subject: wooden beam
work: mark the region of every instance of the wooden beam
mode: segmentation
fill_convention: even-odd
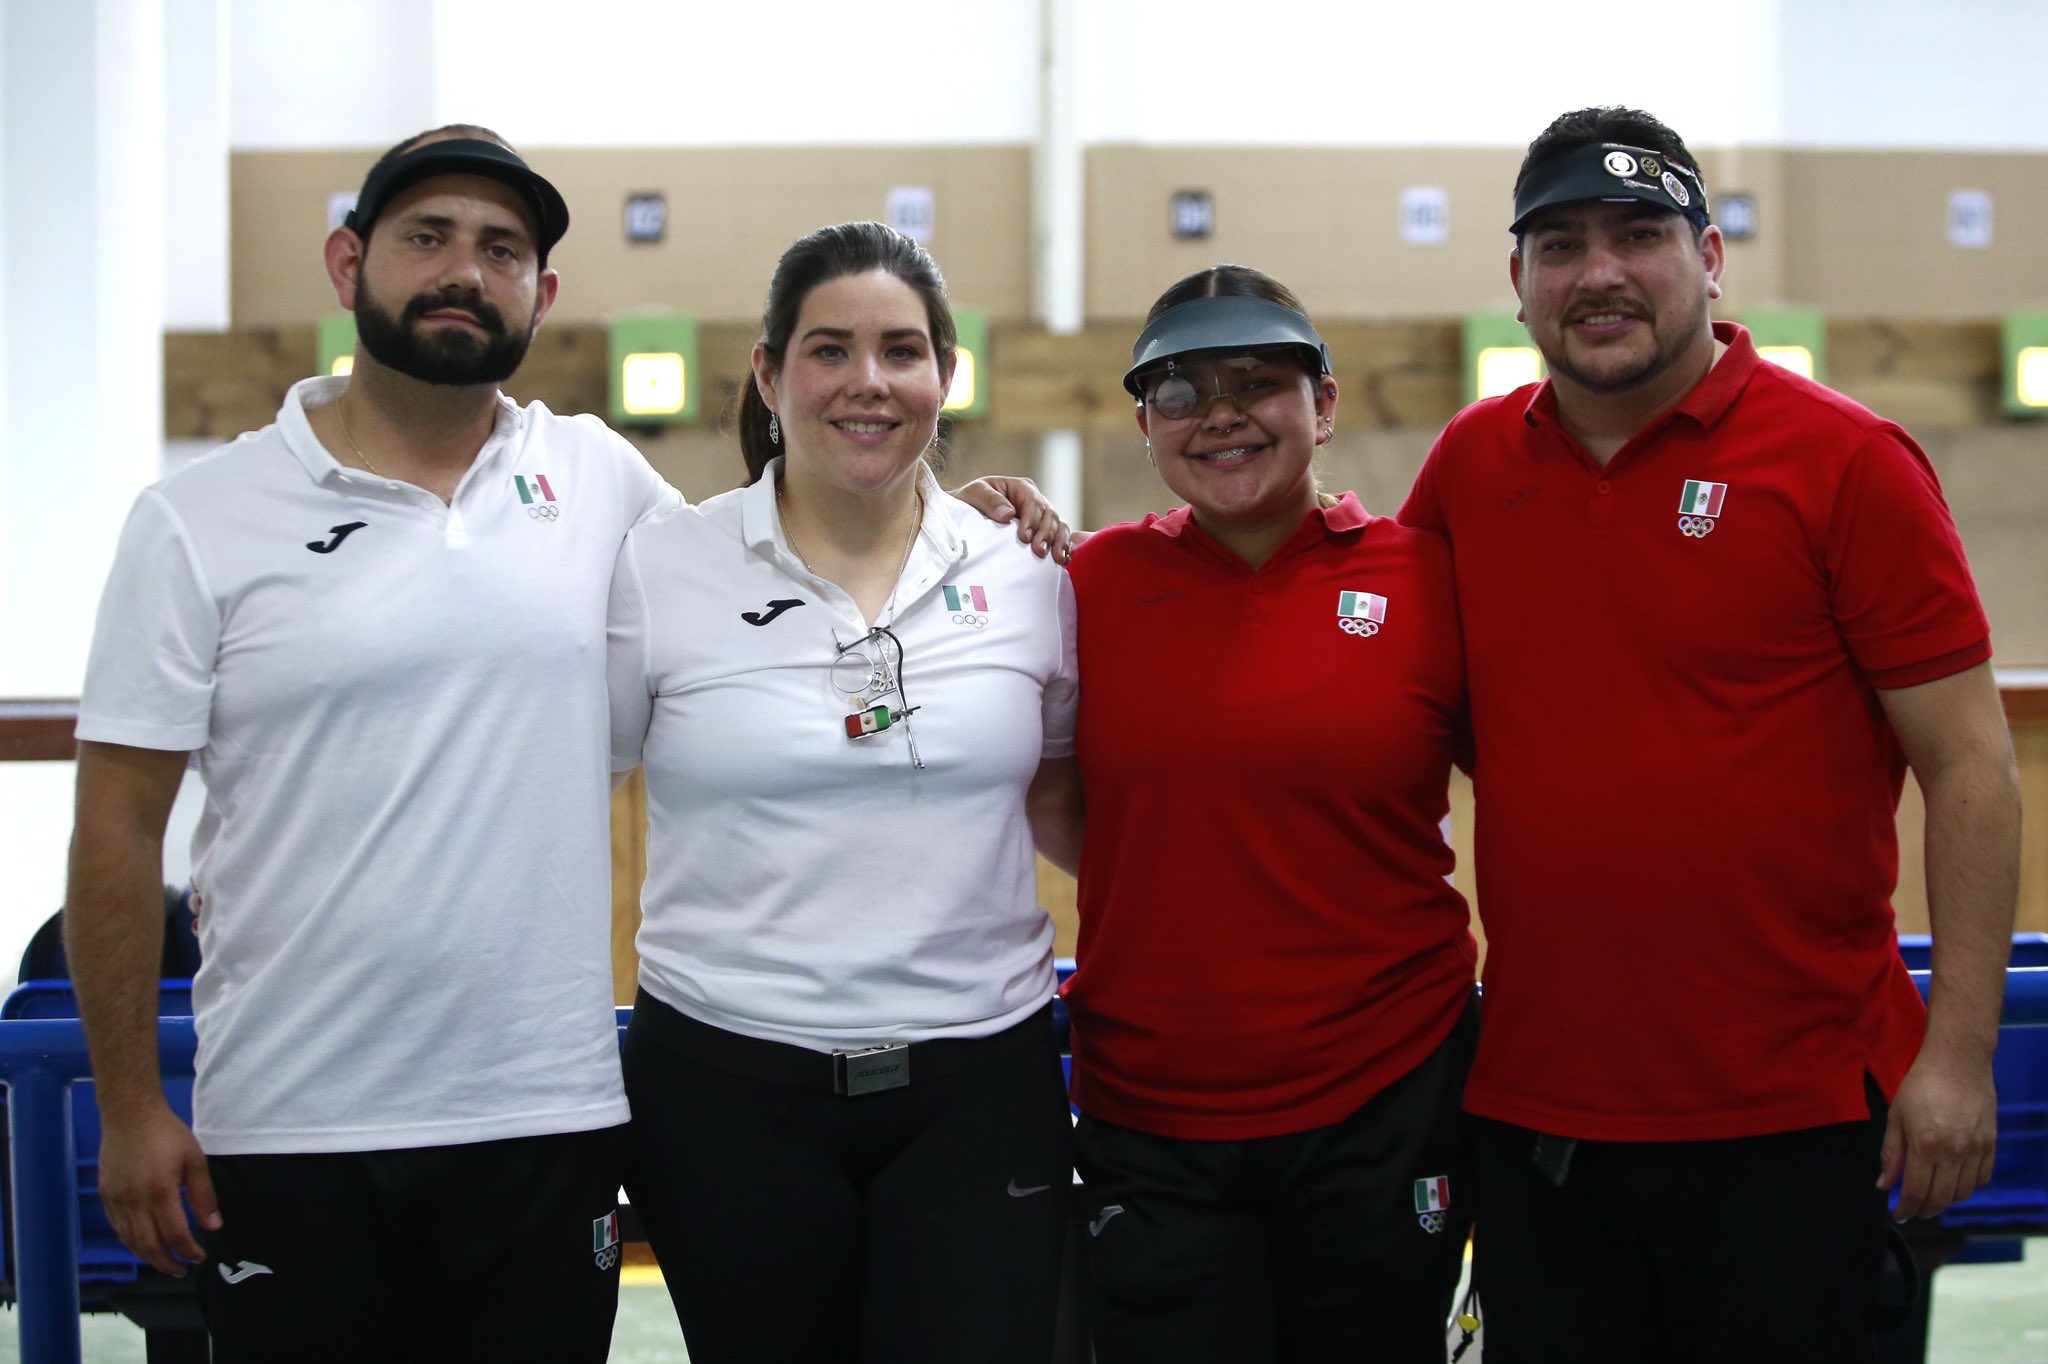
[[[1830,383],[1910,429],[1951,429],[1996,423],[2000,364],[1996,321],[1898,323],[1850,320],[1828,324]],[[996,321],[991,330],[989,430],[999,434],[1033,434],[1060,429],[1122,433],[1131,425],[1131,401],[1119,386],[1138,321],[1096,321],[1075,335],[1051,335],[1032,323]],[[166,436],[225,440],[271,421],[286,389],[315,364],[311,326],[165,334]],[[1455,319],[1328,320],[1321,327],[1336,359],[1347,425],[1386,429],[1434,429],[1442,426],[1461,406],[1463,387],[1460,323]],[[567,323],[543,327],[508,393],[564,413],[606,411],[608,347],[603,326]],[[707,323],[700,332],[701,389],[707,422],[718,420],[728,402],[750,378],[751,326]]]
[[[0,761],[70,761],[75,757],[76,747],[73,734],[77,713],[77,702],[63,699],[0,699]]]

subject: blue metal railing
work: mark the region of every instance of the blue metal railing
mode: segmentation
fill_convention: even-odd
[[[13,1194],[14,1269],[21,1359],[44,1364],[82,1364],[78,1270],[80,1243],[77,1164],[72,1117],[72,1084],[91,1075],[82,1030],[75,1019],[0,1019],[0,1082],[8,1086],[8,1132]],[[2002,1021],[2006,1027],[2048,1026],[2048,966],[2009,969]],[[197,1043],[191,1018],[159,1019],[159,1065],[166,1078],[190,1077]],[[616,1015],[622,1035],[632,1011],[622,1007]],[[1915,982],[1925,994],[1929,973],[1914,971]]]
[[[8,1089],[7,1114],[14,1231],[13,1257],[21,1359],[56,1364],[80,1364],[78,1260],[80,1248],[79,1203],[71,1089],[74,1082],[91,1074],[81,1026],[76,1019],[0,1019],[0,1080]],[[191,1018],[159,1020],[160,1067],[167,1076],[191,1076],[196,1042]]]

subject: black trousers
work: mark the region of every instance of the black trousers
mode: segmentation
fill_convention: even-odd
[[[557,1364],[603,1364],[608,1355],[620,1272],[614,1230],[624,1128],[365,1153],[215,1156],[208,1159],[224,1225],[202,1239],[209,1258],[193,1272],[216,1364],[357,1364],[368,1360],[433,1364],[469,1359]]]
[[[1871,1333],[1887,1249],[1888,1196],[1875,1187],[1887,1106],[1872,1085],[1868,1120],[1739,1139],[1658,1143],[1577,1142],[1560,1185],[1534,1161],[1536,1133],[1513,1125],[1475,1118],[1483,1209],[1476,1235],[1475,1273],[1480,1299],[1486,1364],[1591,1364],[1637,1362],[1860,1364],[1873,1359]]]
[[[1298,1133],[1242,1141],[1182,1141],[1081,1118],[1076,1152],[1088,1205],[1091,1324],[1101,1364],[1344,1360],[1370,1364],[1443,1363],[1446,1328],[1474,1210],[1468,1124],[1459,1104],[1478,1035],[1476,1002],[1444,1043],[1418,1066],[1339,1124]]]
[[[829,1061],[812,1051],[736,1036],[687,1018],[642,993],[624,1047],[625,1080],[633,1108],[626,1187],[661,1265],[694,1364],[741,1361],[1044,1364],[1052,1354],[1066,1209],[1072,1181],[1071,1127],[1048,1009],[994,1038],[923,1044],[910,1053],[908,1086],[852,1095],[834,1094]]]

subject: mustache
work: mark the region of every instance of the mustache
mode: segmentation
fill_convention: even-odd
[[[407,303],[399,320],[402,325],[419,321],[430,313],[442,311],[460,312],[474,318],[484,330],[494,335],[503,335],[505,330],[501,313],[494,305],[471,295],[444,292],[436,294],[416,296]]]
[[[1606,313],[1616,313],[1639,320],[1648,320],[1649,310],[1634,299],[1616,298],[1607,300],[1579,304],[1570,309],[1565,318],[1567,324],[1576,322],[1588,316]]]

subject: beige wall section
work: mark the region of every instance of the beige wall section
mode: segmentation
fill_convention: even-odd
[[[1186,148],[1107,144],[1086,153],[1087,314],[1094,319],[1137,318],[1174,278],[1224,259],[1254,264],[1287,281],[1321,318],[1441,317],[1513,305],[1506,272],[1511,187],[1520,148]],[[756,318],[774,260],[793,238],[823,223],[880,216],[891,185],[927,185],[935,192],[934,248],[959,300],[1003,321],[1029,316],[1031,222],[1028,147],[535,149],[531,159],[565,191],[577,223],[556,254],[566,282],[558,317],[586,321],[647,304],[680,308],[714,322]],[[2040,154],[1701,148],[1702,169],[1716,194],[1745,190],[1758,198],[1760,238],[1731,245],[1724,313],[1771,302],[1815,306],[1838,318],[1959,319],[1994,317],[2013,307],[2048,306],[2048,181]],[[334,152],[237,152],[232,159],[233,310],[237,327],[305,322],[334,306],[316,267],[329,194],[354,189],[379,148]],[[1440,185],[1449,196],[1450,237],[1442,246],[1409,246],[1399,240],[1398,195],[1408,185]],[[1945,234],[1947,194],[1958,187],[1990,191],[1996,205],[1994,245],[1982,251],[1949,247]],[[634,248],[623,241],[624,196],[649,189],[666,193],[671,220],[667,242]],[[1166,221],[1172,192],[1206,188],[1215,200],[1216,233],[1204,241],[1173,241]]]
[[[890,186],[927,186],[934,194],[933,252],[946,271],[955,301],[1003,319],[1028,316],[1030,252],[1029,151],[1023,146],[875,148],[538,149],[529,159],[564,192],[574,225],[550,260],[565,280],[555,314],[560,321],[599,321],[618,311],[650,306],[674,308],[713,322],[757,320],[775,261],[796,237],[830,222],[882,218]],[[231,157],[233,316],[238,327],[309,321],[336,306],[317,265],[330,193],[354,190],[381,149],[340,152],[238,152]],[[665,194],[670,217],[664,243],[633,246],[624,241],[623,212],[627,194],[652,191]]]
[[[1513,180],[1522,158],[1521,149],[1437,148],[1165,148],[1113,145],[1091,148],[1088,159],[1088,313],[1091,318],[1141,317],[1166,284],[1221,260],[1255,265],[1288,283],[1318,317],[1436,317],[1515,306],[1508,276]],[[1766,304],[1803,302],[1786,278],[1786,245],[1810,227],[1784,200],[1787,153],[1771,148],[1700,149],[1703,173],[1712,192],[1743,191],[1756,197],[1766,227],[1756,240],[1729,244],[1723,313]],[[1449,239],[1440,245],[1410,245],[1401,240],[1398,211],[1401,192],[1409,186],[1441,186],[1449,204]],[[1174,242],[1166,230],[1170,196],[1181,189],[1206,189],[1215,205],[1216,233],[1204,241]],[[1883,216],[1882,187],[1874,180],[1862,193],[1868,212]],[[1998,295],[1979,293],[1976,311],[1996,310]]]
[[[1765,228],[1785,236],[1785,296],[1840,318],[1875,317],[1963,318],[1999,315],[2010,309],[2048,305],[2048,157],[2021,153],[1786,151],[1783,156],[1783,207],[1761,209]],[[1989,249],[1960,249],[1947,243],[1947,196],[1956,188],[1988,191],[1995,201],[1995,236]]]
[[[328,233],[327,213],[330,194],[355,191],[381,149],[374,151],[322,152],[236,152],[230,156],[230,201],[231,317],[236,328],[312,323],[323,313],[335,311],[338,305],[322,268],[322,246]]]
[[[1732,316],[1747,307],[1805,303],[1788,292],[1785,270],[1786,235],[1799,225],[1783,211],[1783,171],[1786,153],[1772,148],[1700,149],[1701,170],[1711,195],[1746,192],[1757,201],[1761,230],[1754,240],[1727,242],[1723,298],[1717,309],[1722,316]]]
[[[1453,315],[1514,305],[1506,276],[1511,187],[1521,150],[1462,148],[1165,148],[1110,144],[1091,149],[1088,160],[1088,312],[1091,318],[1139,317],[1174,278],[1222,260],[1254,264],[1286,281],[1318,315],[1357,317]],[[1759,236],[1729,245],[1723,315],[1773,303],[1812,306],[1837,318],[1964,319],[1997,316],[2010,308],[2048,306],[2048,175],[2039,154],[1787,150],[1771,148],[1700,148],[1701,168],[1712,193],[1748,192],[1758,201]],[[1439,246],[1413,246],[1400,241],[1397,202],[1410,184],[1444,187],[1450,210],[1450,239]],[[1951,189],[1983,189],[1994,196],[1996,233],[1989,249],[1957,249],[1946,242],[1947,200]],[[1173,242],[1166,229],[1170,196],[1179,189],[1206,189],[1214,202],[1217,230],[1206,241]]]
[[[1507,275],[1509,191],[1521,153],[1504,149],[1204,148],[1100,145],[1087,151],[1086,299],[1090,319],[1141,318],[1164,287],[1185,274],[1223,260],[1254,265],[1286,282],[1318,317],[1433,315],[1513,306]],[[1449,240],[1437,246],[1405,246],[1399,240],[1398,195],[1408,185],[1443,186],[1449,201]],[[1174,241],[1168,231],[1169,204],[1176,190],[1208,190],[1214,207],[1215,232],[1204,241]]]
[[[2022,797],[2022,858],[2017,927],[2022,931],[2048,933],[2048,722],[2016,728],[2014,735],[2021,777]]]
[[[2025,723],[2014,726],[2013,738],[2020,771],[2022,806],[2021,880],[2019,885],[2016,931],[2048,933],[2048,723]],[[1909,775],[1902,797],[1899,815],[1900,875],[1894,902],[1901,933],[1929,932],[1924,851],[1925,806],[1918,784]]]
[[[638,960],[635,941],[641,918],[640,894],[646,868],[647,826],[646,788],[643,775],[636,771],[611,794],[612,898],[611,952],[616,1004],[632,1004],[637,988]]]
[[[1029,151],[1020,145],[975,147],[662,149],[536,153],[534,158],[581,213],[559,252],[566,317],[588,321],[649,304],[680,309],[710,320],[756,321],[777,259],[794,239],[826,223],[883,218],[888,188],[925,185],[934,195],[934,231],[929,246],[945,272],[955,302],[1007,320],[1030,312],[1031,225]],[[632,247],[624,242],[622,216],[628,192],[663,191],[670,210],[667,242]]]
[[[1998,665],[2048,664],[2048,424],[2008,423],[1978,429],[1918,433],[1938,474],[1964,543],[1990,622]]]

